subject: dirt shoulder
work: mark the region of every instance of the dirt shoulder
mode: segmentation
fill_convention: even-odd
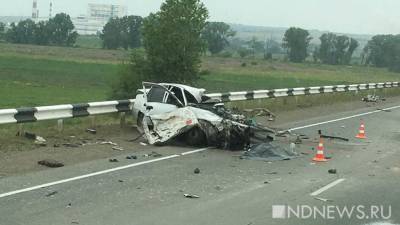
[[[86,128],[84,128],[75,134],[69,133],[62,135],[51,135],[43,136],[47,141],[47,146],[37,146],[30,140],[24,137],[16,137],[16,142],[14,141],[13,145],[7,145],[7,143],[0,143],[1,148],[0,155],[0,178],[7,176],[48,169],[48,168],[37,164],[39,160],[49,159],[56,160],[68,165],[72,165],[99,159],[107,159],[122,155],[134,153],[140,148],[142,139],[131,141],[139,136],[136,130],[132,125],[121,129],[119,125],[108,125],[106,126],[96,126],[96,134],[85,132]],[[258,122],[263,123],[273,127],[280,127],[292,122],[303,121],[317,117],[333,115],[338,113],[369,109],[375,110],[400,101],[400,97],[389,97],[386,101],[378,103],[367,103],[359,101],[337,103],[329,105],[319,106],[314,106],[306,108],[298,108],[294,110],[278,112],[273,112],[278,115],[275,121],[269,122],[265,119],[260,118]],[[118,146],[109,143],[104,145],[104,142],[112,142]],[[117,147],[124,149],[121,151],[112,147]],[[18,144],[18,148],[14,147]]]

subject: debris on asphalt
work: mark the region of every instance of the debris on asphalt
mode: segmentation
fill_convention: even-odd
[[[50,197],[58,193],[58,191],[54,191],[52,192],[51,192],[45,195],[46,197]]]
[[[99,143],[102,145],[108,145],[117,146],[119,145],[115,143],[110,141],[104,141]]]
[[[66,207],[68,208],[72,207],[72,203],[68,203]]]
[[[268,172],[265,174],[274,175],[278,174],[278,172],[273,171],[275,172]]]
[[[318,134],[319,134],[321,138],[328,139],[335,139],[344,141],[348,142],[349,140],[350,139],[338,136],[327,135],[323,135],[321,130],[318,130]]]
[[[115,147],[112,147],[113,150],[119,151],[123,151],[125,150],[121,147],[113,146]]]
[[[109,162],[120,162],[116,159],[109,159]]]
[[[153,151],[149,154],[149,156],[153,156],[155,158],[160,157],[163,155],[157,152]]]
[[[269,184],[271,182],[267,181],[264,181],[264,184]]]
[[[61,145],[65,146],[63,147],[76,148],[77,148],[81,146],[82,145],[70,143],[65,143]]]
[[[60,144],[54,144],[53,147],[55,148],[59,148],[60,146]]]
[[[337,170],[335,169],[329,169],[328,172],[330,174],[337,174]]]
[[[58,161],[49,159],[45,159],[47,160],[42,160],[37,163],[40,165],[46,166],[52,168],[56,168],[63,167],[64,165],[64,164]]]
[[[197,169],[194,169],[194,174],[199,174],[200,173],[200,169],[199,168],[195,168]]]
[[[140,142],[140,145],[145,146],[147,146],[147,144],[143,142]]]
[[[131,156],[127,156],[126,159],[135,160],[137,159],[137,156],[133,155]]]
[[[123,183],[125,181],[121,180],[118,180],[119,183]]]
[[[241,159],[261,160],[268,161],[273,161],[288,160],[292,159],[296,157],[296,154],[295,154],[289,150],[287,150],[280,146],[272,143],[260,143],[262,144],[257,144],[252,146],[246,151],[242,154]]]
[[[184,197],[189,198],[200,198],[200,196],[192,194],[184,194]]]
[[[297,136],[297,137],[294,143],[298,145],[302,144],[302,140],[301,140],[300,136]]]
[[[97,134],[97,130],[88,128],[86,131],[87,132],[93,134]]]
[[[379,101],[383,101],[387,100],[385,98],[381,98],[381,97],[374,94],[375,95],[367,95],[367,96],[362,98],[362,101],[367,102],[373,102],[375,103]]]
[[[314,197],[314,199],[319,200],[325,202],[333,202],[333,200],[329,199],[322,198],[318,197]]]
[[[294,155],[298,155],[298,153],[296,151],[296,144],[295,143],[291,143],[290,146],[290,150]]]
[[[216,185],[215,190],[220,191],[222,190],[222,187],[218,186],[217,187]]]

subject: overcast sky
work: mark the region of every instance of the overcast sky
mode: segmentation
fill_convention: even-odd
[[[388,33],[396,34],[400,33],[400,0],[203,0],[210,13],[211,20],[253,25],[280,27],[298,26],[309,29],[327,30],[336,32],[369,34]],[[72,16],[85,15],[88,3],[100,3],[127,4],[129,13],[130,14],[145,16],[157,10],[163,0],[53,0],[53,12],[66,12]],[[27,16],[31,15],[32,0],[2,0],[2,4],[0,8],[0,16]],[[39,9],[41,15],[48,15],[49,5],[50,0],[38,0]]]

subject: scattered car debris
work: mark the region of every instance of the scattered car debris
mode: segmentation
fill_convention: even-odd
[[[97,130],[95,129],[88,128],[87,130],[86,128],[86,132],[93,134],[97,134]]]
[[[41,165],[52,168],[56,168],[63,167],[64,165],[64,164],[58,161],[50,159],[45,159],[47,160],[42,160],[37,163],[40,165]]]
[[[215,190],[220,191],[224,188],[221,188],[223,187],[217,186],[216,185]]]
[[[112,147],[113,150],[119,151],[123,151],[125,150],[121,147],[113,146],[115,147]]]
[[[147,144],[143,142],[141,142],[139,143],[143,146],[147,146]]]
[[[68,208],[72,207],[72,203],[68,203],[66,207]]]
[[[264,181],[264,184],[269,184],[271,182],[267,181]]]
[[[337,170],[335,169],[329,169],[328,172],[330,174],[337,174]]]
[[[63,147],[77,148],[81,146],[82,145],[69,143],[65,143],[61,145],[65,146]]]
[[[200,198],[200,196],[192,194],[184,194],[184,197],[189,198]]]
[[[155,158],[163,156],[163,155],[157,152],[153,151],[149,154],[149,156],[153,156]]]
[[[109,159],[109,162],[119,162],[118,159]]]
[[[268,172],[265,174],[274,175],[275,175],[279,173],[274,171],[272,172]]]
[[[298,153],[296,151],[296,144],[295,143],[291,143],[290,146],[290,150],[294,155],[298,155]]]
[[[299,135],[298,135],[294,143],[298,145],[302,144],[302,141]]]
[[[200,173],[200,169],[199,168],[195,168],[197,169],[194,169],[194,174],[199,174]]]
[[[349,140],[350,139],[342,137],[336,136],[326,135],[322,134],[322,130],[318,130],[318,134],[319,134],[321,138],[330,139],[335,139],[348,142]]]
[[[314,199],[319,200],[325,202],[333,202],[333,200],[329,199],[322,198],[318,197],[314,197]]]
[[[45,195],[46,197],[50,197],[57,194],[58,192],[59,191],[55,191],[51,192]]]
[[[44,138],[33,133],[28,132],[24,132],[24,136],[28,139],[34,140],[34,143],[37,145],[42,146],[46,146],[47,144],[45,139]]]
[[[123,183],[125,181],[121,180],[118,180],[119,183]]]
[[[99,143],[102,145],[108,145],[117,146],[119,145],[115,143],[110,141],[104,141]]]
[[[362,101],[367,102],[371,102],[375,103],[379,101],[386,101],[386,99],[381,97],[374,94],[372,95],[367,95],[366,97],[362,98]]]
[[[37,145],[41,146],[45,146],[47,145],[46,141],[43,137],[39,136],[36,136],[34,144],[35,143]]]
[[[263,143],[259,144],[253,145],[246,151],[245,151],[241,157],[241,159],[248,159],[259,160],[270,161],[289,160],[295,158],[297,155],[292,152],[272,143]]]
[[[137,159],[137,156],[133,155],[131,156],[127,156],[126,159],[135,160]]]

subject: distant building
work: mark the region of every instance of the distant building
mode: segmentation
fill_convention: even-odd
[[[111,18],[122,17],[127,15],[127,7],[119,5],[95,4],[88,4],[88,11],[86,16],[81,16],[72,19],[76,30],[79,34],[84,35],[93,35],[97,34],[102,31],[104,26]]]
[[[38,7],[37,0],[33,0],[32,11],[32,20],[35,20],[39,18],[39,12]]]

